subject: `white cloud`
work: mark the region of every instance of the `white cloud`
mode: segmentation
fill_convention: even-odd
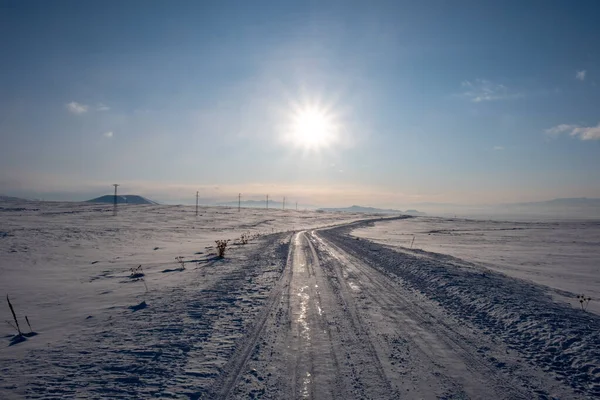
[[[495,83],[484,79],[477,79],[473,81],[463,81],[461,85],[464,91],[461,96],[466,98],[473,102],[478,102],[513,99],[523,97],[522,94],[514,92],[504,85]]]
[[[110,109],[111,108],[107,106],[102,103],[99,103],[96,108],[96,111],[109,111]]]
[[[107,138],[112,138],[114,135],[112,131],[108,131],[108,132],[103,133],[103,136]]]
[[[600,140],[600,122],[598,125],[591,127],[583,127],[578,125],[568,124],[561,124],[554,127],[550,128],[545,131],[547,134],[554,135],[559,135],[564,133],[570,136],[579,138],[581,140]]]
[[[76,114],[81,114],[87,112],[89,108],[89,106],[75,102],[71,102],[67,104],[66,103],[66,107],[69,112]]]
[[[502,146],[494,146],[493,149],[495,151],[503,151],[505,148]]]
[[[548,134],[553,135],[557,135],[568,131],[572,129],[573,129],[574,125],[562,124],[561,124],[554,127],[550,128],[545,131]]]
[[[576,79],[581,80],[579,81],[584,81],[586,77],[586,70],[576,71]]]

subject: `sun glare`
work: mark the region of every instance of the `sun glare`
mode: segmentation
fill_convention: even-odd
[[[316,150],[329,146],[336,140],[337,132],[337,127],[334,118],[324,110],[317,107],[303,107],[296,110],[293,115],[289,132],[289,138],[294,145],[309,150]]]

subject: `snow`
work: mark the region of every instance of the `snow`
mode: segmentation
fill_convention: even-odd
[[[9,295],[24,332],[29,331],[23,318],[27,315],[33,328],[39,335],[15,346],[0,347],[0,363],[2,370],[0,381],[0,398],[26,390],[22,383],[13,381],[20,370],[10,364],[45,349],[64,348],[65,344],[84,347],[89,344],[79,342],[93,338],[97,331],[107,330],[107,323],[120,318],[130,318],[146,311],[140,304],[145,300],[149,310],[155,310],[157,303],[175,301],[164,293],[187,291],[191,281],[197,281],[199,272],[210,277],[195,286],[201,289],[229,271],[219,266],[244,257],[249,248],[257,248],[256,239],[248,246],[234,246],[233,241],[244,233],[265,235],[295,229],[306,229],[358,219],[358,215],[274,210],[236,209],[221,207],[200,207],[199,217],[195,217],[195,208],[186,206],[120,205],[116,217],[111,206],[86,203],[2,202],[0,208],[0,295]],[[4,320],[13,322],[8,307],[2,306],[1,311],[0,337],[5,338],[7,344],[15,332]],[[214,241],[220,239],[231,239],[224,261],[215,259]],[[144,281],[130,278],[130,269],[142,265]],[[186,268],[182,272],[175,257],[183,256]],[[246,265],[231,266],[236,270]],[[37,362],[31,366],[41,367]],[[211,273],[218,268],[218,274]]]
[[[197,217],[190,206],[120,205],[115,216],[111,205],[9,201],[0,203],[0,295],[9,295],[26,339],[14,342],[15,330],[7,323],[0,324],[0,398],[276,398],[590,398],[600,395],[600,317],[564,300],[581,291],[594,297],[598,287],[593,265],[599,231],[593,222],[531,223],[479,222],[428,218],[388,219],[364,214],[202,207]],[[215,240],[230,240],[224,258],[216,257]],[[13,321],[8,306],[0,307],[2,320]],[[242,233],[251,237],[247,244],[240,243]],[[572,265],[565,272],[563,254]],[[30,334],[25,315],[37,335]],[[414,249],[407,249],[415,234]]]
[[[533,282],[548,288],[553,295],[579,308],[579,303],[576,296],[582,294],[593,299],[589,304],[588,310],[600,314],[600,221],[596,220],[515,222],[425,217],[416,217],[374,224],[375,226],[361,228],[354,231],[353,235],[404,250],[410,247],[414,237],[413,249],[454,257],[463,262],[473,263],[507,275]]]
[[[476,334],[469,340],[460,340],[462,348],[469,342],[476,343],[482,353],[495,353],[487,358],[494,363],[497,369],[512,369],[524,359],[541,369],[547,377],[551,377],[574,388],[576,393],[592,396],[600,396],[600,316],[581,310],[577,306],[554,300],[548,293],[548,287],[513,278],[478,265],[420,250],[413,251],[381,245],[365,240],[356,240],[358,234],[371,231],[365,224],[357,224],[358,229],[349,234],[353,227],[343,227],[324,232],[325,237],[358,260],[364,260],[370,268],[378,271],[423,296],[423,302],[433,301],[442,308],[444,316],[450,316],[454,323],[428,325],[429,330],[452,329],[457,325]],[[573,395],[561,394],[545,382],[533,392],[542,397],[572,397]],[[375,223],[375,231],[379,230],[377,236],[382,239],[381,229],[398,228],[405,220]],[[506,346],[506,354],[516,352],[517,357],[503,355],[502,346]],[[492,339],[491,343],[483,344],[481,338],[486,336]],[[532,377],[527,379],[528,384],[537,379],[531,371]],[[518,376],[523,377],[523,373],[519,371]]]

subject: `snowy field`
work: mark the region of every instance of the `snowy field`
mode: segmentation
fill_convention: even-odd
[[[352,214],[202,207],[197,218],[191,206],[121,205],[116,216],[109,204],[7,202],[0,204],[0,295],[9,295],[26,340],[15,335],[14,322],[7,304],[0,308],[0,399],[129,398],[213,399],[387,399],[410,398],[437,399],[587,399],[600,397],[600,315],[578,309],[571,296],[581,290],[594,297],[598,287],[591,254],[597,231],[591,223],[576,225],[489,223],[423,218],[389,218]],[[229,240],[224,259],[216,256],[215,240]],[[559,256],[564,256],[575,266],[565,272]]]
[[[41,373],[58,381],[57,385],[69,395],[69,386],[78,386],[81,382],[60,383],[64,373],[60,368],[54,372],[52,361],[67,346],[85,346],[80,339],[95,340],[101,331],[112,325],[111,320],[133,313],[130,308],[145,301],[149,305],[158,302],[152,297],[159,296],[167,303],[177,301],[178,291],[209,286],[212,280],[218,281],[235,260],[243,266],[256,267],[257,263],[248,259],[248,252],[256,251],[260,239],[252,239],[248,245],[234,245],[234,241],[246,233],[273,236],[263,239],[271,245],[279,240],[278,232],[315,228],[358,219],[358,215],[254,209],[237,209],[221,207],[200,207],[199,217],[195,217],[195,208],[187,206],[158,206],[120,205],[115,217],[111,205],[85,203],[3,202],[0,206],[0,293],[2,297],[0,335],[7,345],[15,330],[5,322],[14,320],[4,298],[8,294],[20,320],[21,330],[30,331],[23,318],[27,315],[34,331],[41,334],[15,346],[0,346],[0,398],[19,398],[25,393],[36,393],[35,382],[25,386],[22,373],[12,362],[24,358],[37,360],[28,363],[29,374]],[[215,259],[215,240],[231,240],[225,261]],[[143,280],[129,278],[131,269],[141,265],[144,275]],[[36,359],[41,349],[55,353],[47,360]],[[83,369],[82,363],[86,358],[83,354],[76,360],[72,360],[74,369]],[[183,257],[185,270],[181,271],[176,257]],[[285,262],[285,256],[273,259],[273,264]],[[39,389],[43,394],[54,389],[47,387]],[[70,359],[64,359],[58,363],[68,363]],[[138,335],[132,332],[132,341]],[[144,340],[141,333],[138,340]]]
[[[600,314],[600,220],[521,222],[493,221],[425,217],[414,218],[378,223],[373,226],[354,230],[354,235],[401,249],[406,249],[411,247],[428,252],[448,255],[464,262],[473,263],[515,277],[531,281],[547,287],[554,296],[579,308],[577,294],[585,294],[593,299],[589,304],[588,310]]]

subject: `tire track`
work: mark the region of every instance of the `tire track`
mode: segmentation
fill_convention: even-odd
[[[343,304],[343,309],[350,317],[349,321],[353,328],[353,332],[357,338],[357,342],[361,342],[365,348],[369,358],[373,361],[370,366],[375,368],[378,379],[382,387],[389,393],[393,392],[393,388],[389,381],[384,369],[379,355],[373,343],[373,339],[366,328],[363,320],[358,310],[351,294],[339,267],[334,266],[332,269],[339,283],[339,289],[340,299]],[[312,231],[309,236],[305,238],[309,246],[315,264],[321,269],[324,269],[320,266],[318,254],[310,238],[314,236],[314,231]]]
[[[376,270],[365,265],[360,261],[348,255],[336,246],[321,240],[322,246],[345,265],[352,265],[360,274],[360,278],[367,282],[369,287],[368,297],[383,309],[390,309],[402,307],[402,313],[410,318],[398,319],[398,324],[409,325],[411,329],[420,333],[411,337],[421,349],[423,354],[433,362],[440,361],[430,350],[434,349],[433,342],[440,341],[457,356],[464,361],[465,367],[470,375],[470,382],[475,376],[479,376],[477,380],[495,388],[497,393],[502,393],[502,397],[514,399],[528,399],[529,395],[516,389],[514,383],[499,374],[497,369],[493,368],[487,363],[473,355],[473,350],[464,345],[465,339],[461,337],[457,338],[452,336],[457,334],[452,327],[445,323],[423,307],[418,307],[418,313],[414,303],[407,300],[398,286],[391,283],[386,276]],[[478,393],[476,388],[469,390],[474,394]],[[466,386],[466,382],[462,382],[461,386]]]
[[[446,377],[455,383],[455,388],[463,388],[472,397],[513,398],[529,399],[533,396],[543,398],[549,397],[546,390],[551,387],[555,391],[565,393],[556,384],[540,377],[540,372],[519,363],[510,365],[493,357],[485,358],[479,348],[485,348],[482,343],[497,349],[496,353],[505,353],[507,348],[485,338],[476,338],[473,332],[465,329],[453,320],[452,324],[439,308],[424,299],[420,300],[418,295],[410,295],[405,288],[397,283],[398,278],[384,270],[380,270],[378,265],[368,265],[364,254],[355,254],[352,248],[341,247],[329,240],[326,241],[314,234],[315,241],[340,264],[344,266],[361,281],[366,288],[365,293],[370,301],[374,303],[382,310],[386,310],[391,321],[409,336],[411,341],[421,348],[421,353],[433,363],[441,363],[444,368]],[[461,362],[467,373],[459,368]],[[414,335],[409,335],[413,330],[420,333]],[[451,356],[444,361],[444,353]]]
[[[294,237],[287,263],[287,282],[277,306],[270,305],[270,317],[263,323],[265,336],[256,330],[239,353],[249,362],[241,361],[229,368],[218,398],[253,398],[257,397],[303,399],[396,399],[398,395],[385,372],[379,354],[350,293],[346,292],[341,273],[321,264],[319,255],[305,232],[300,232]],[[256,344],[259,335],[262,340],[260,344]],[[256,353],[251,351],[256,346]]]
[[[214,387],[213,391],[215,399],[227,399],[231,392],[236,386],[255,347],[263,330],[266,321],[280,299],[282,295],[284,287],[288,286],[291,279],[291,262],[292,246],[290,246],[287,261],[282,275],[271,292],[267,300],[263,309],[256,318],[257,321],[252,330],[246,337],[243,343],[239,345],[231,357],[229,362],[224,366],[221,377]]]

